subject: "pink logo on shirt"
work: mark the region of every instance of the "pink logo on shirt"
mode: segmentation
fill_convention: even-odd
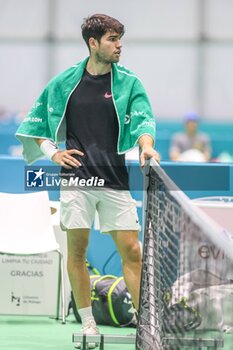
[[[108,99],[112,97],[112,94],[107,92],[106,92],[104,96],[107,100]]]

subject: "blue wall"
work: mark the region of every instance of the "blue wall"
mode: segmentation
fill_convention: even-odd
[[[190,198],[220,195],[224,195],[233,196],[233,164],[218,164],[214,163],[193,165],[168,162],[162,162],[161,166],[176,184],[178,184]],[[111,239],[108,235],[101,234],[93,228],[88,253],[88,260],[102,273],[109,273],[118,275],[122,275],[120,258]],[[25,180],[24,176],[25,172],[25,163],[23,159],[4,156],[0,156],[0,192],[20,193],[25,192],[24,184]],[[142,188],[143,184],[143,178],[141,170],[137,162],[131,161],[128,166],[133,197],[138,201],[138,212],[141,223],[142,221],[142,209],[141,205],[143,194]],[[49,191],[50,200],[59,200],[59,191]],[[35,162],[35,166],[52,166],[51,162],[47,160]]]

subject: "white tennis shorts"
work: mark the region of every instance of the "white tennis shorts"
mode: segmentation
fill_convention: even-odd
[[[100,229],[101,232],[106,233],[115,230],[134,230],[139,231],[140,229],[139,221],[136,206],[136,202],[132,197],[129,191],[108,189],[94,190],[76,189],[72,191],[68,190],[61,190],[61,194],[60,198],[61,206],[61,226],[63,230],[81,228],[91,228],[95,218],[96,211],[98,212]]]

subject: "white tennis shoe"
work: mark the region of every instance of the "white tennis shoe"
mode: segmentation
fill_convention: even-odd
[[[89,335],[96,335],[100,334],[99,331],[99,330],[96,325],[95,321],[91,320],[89,320],[82,326],[81,330],[81,334],[82,333],[88,336]],[[88,349],[94,349],[99,345],[96,343],[88,343],[86,347]],[[74,344],[76,345],[74,345],[76,349],[81,349],[82,345],[82,343],[80,342],[76,343]]]

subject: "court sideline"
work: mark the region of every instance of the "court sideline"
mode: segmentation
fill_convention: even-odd
[[[72,341],[72,334],[79,332],[81,325],[76,323],[73,315],[70,315],[67,319],[66,325],[63,325],[59,322],[48,317],[24,316],[8,316],[0,315],[0,350],[70,350],[74,349]],[[107,326],[100,326],[101,333],[106,334],[121,334],[119,335],[135,334],[136,330],[135,328],[118,328]],[[134,345],[128,345],[106,344],[104,347],[105,350],[135,350]],[[224,350],[233,350],[233,334],[225,334],[224,339]],[[189,350],[193,350],[190,347]]]
[[[67,319],[67,323],[63,325],[59,322],[48,317],[22,316],[8,316],[0,315],[0,350],[70,350],[74,349],[72,341],[72,333],[78,333],[82,325],[75,322],[74,315],[70,315]],[[106,334],[118,334],[123,335],[131,334],[136,332],[136,328],[118,328],[106,326],[100,326],[101,333]],[[135,349],[134,345],[120,345],[106,344],[104,347],[105,350],[133,350]]]

